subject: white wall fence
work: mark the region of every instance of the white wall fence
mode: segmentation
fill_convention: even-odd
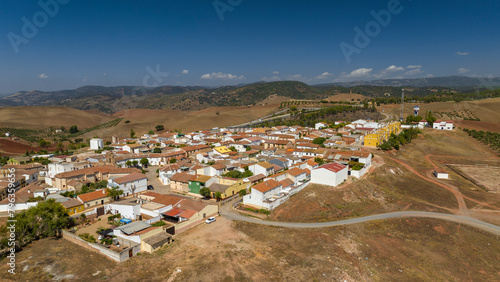
[[[119,262],[123,262],[129,258],[129,252],[131,248],[134,254],[140,251],[140,244],[129,247],[120,252],[116,252],[110,249],[109,249],[102,245],[88,242],[84,240],[75,234],[62,230],[63,238],[79,245],[93,251],[97,252],[110,258],[115,261]]]
[[[159,215],[156,217],[152,218],[148,220],[146,220],[144,221],[150,224],[160,221],[162,218],[162,217],[163,216]]]
[[[349,175],[356,177],[356,178],[360,178],[365,174],[369,167],[365,166],[360,170],[351,170],[351,174]]]
[[[270,210],[271,210],[277,207],[288,200],[290,197],[296,194],[306,187],[312,182],[308,181],[298,186],[292,190],[291,189],[290,193],[285,196],[278,199],[272,202],[263,202],[263,208]]]

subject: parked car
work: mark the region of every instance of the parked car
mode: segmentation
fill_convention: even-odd
[[[217,220],[213,217],[209,217],[206,221],[207,225],[208,224],[215,222]]]
[[[148,185],[147,188],[147,190],[154,190],[154,187],[152,185]]]

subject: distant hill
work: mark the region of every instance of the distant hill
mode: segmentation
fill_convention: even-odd
[[[447,77],[435,77],[427,78],[405,79],[386,79],[366,81],[341,82],[337,83],[319,85],[321,86],[336,85],[346,87],[351,87],[363,85],[378,86],[389,86],[400,87],[404,86],[417,87],[430,87],[428,86],[451,87],[457,89],[485,88],[492,87],[500,87],[500,78],[467,77],[465,76],[449,76]]]
[[[500,78],[475,78],[459,76],[412,79],[392,79],[368,81],[362,81],[317,85],[312,86],[296,81],[259,82],[245,85],[216,87],[184,86],[139,87],[129,86],[105,87],[101,86],[86,86],[71,90],[47,91],[22,91],[6,96],[0,97],[0,107],[19,106],[64,106],[82,110],[96,110],[107,113],[113,113],[124,110],[139,108],[151,109],[196,110],[222,106],[249,106],[266,103],[273,101],[272,97],[281,97],[278,99],[307,99],[312,100],[323,99],[342,93],[360,94],[369,97],[399,96],[403,87],[407,90],[407,95],[424,96],[438,92],[472,92],[479,88],[485,88],[500,84]]]

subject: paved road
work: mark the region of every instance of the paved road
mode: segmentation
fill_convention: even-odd
[[[226,219],[241,221],[265,225],[292,228],[318,228],[327,227],[348,225],[362,223],[371,221],[395,218],[406,218],[410,217],[427,218],[432,218],[450,221],[475,227],[492,233],[496,235],[500,235],[500,227],[495,225],[478,220],[470,217],[439,213],[416,211],[403,211],[386,213],[373,215],[362,217],[343,220],[326,222],[306,223],[295,223],[285,222],[267,221],[241,215],[231,211],[224,210],[222,214]]]

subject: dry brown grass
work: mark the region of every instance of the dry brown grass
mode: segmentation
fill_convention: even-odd
[[[115,119],[98,112],[88,112],[66,107],[5,107],[0,109],[0,127],[6,127],[30,129],[46,129],[52,126],[57,129],[63,125],[67,130],[71,125],[76,125],[81,129],[89,128],[94,126]]]
[[[356,101],[359,99],[362,100],[360,101],[370,98],[368,97],[360,94],[346,93],[342,93],[336,95],[330,96],[326,99],[324,100],[331,101],[352,101],[353,98],[355,102]]]
[[[234,223],[218,218],[215,224],[200,226],[176,237],[173,245],[165,247],[156,253],[137,256],[126,262],[118,264],[64,240],[43,240],[33,243],[17,254],[17,275],[13,277],[2,275],[3,279],[10,279],[14,281],[45,281],[64,277],[68,280],[157,281],[166,281],[176,269],[181,269],[175,281],[381,281],[495,281],[500,279],[500,238],[470,227],[444,221],[427,219],[393,219],[341,227],[317,229],[290,229],[264,226],[240,222]],[[6,274],[7,264],[1,264],[0,271]]]

